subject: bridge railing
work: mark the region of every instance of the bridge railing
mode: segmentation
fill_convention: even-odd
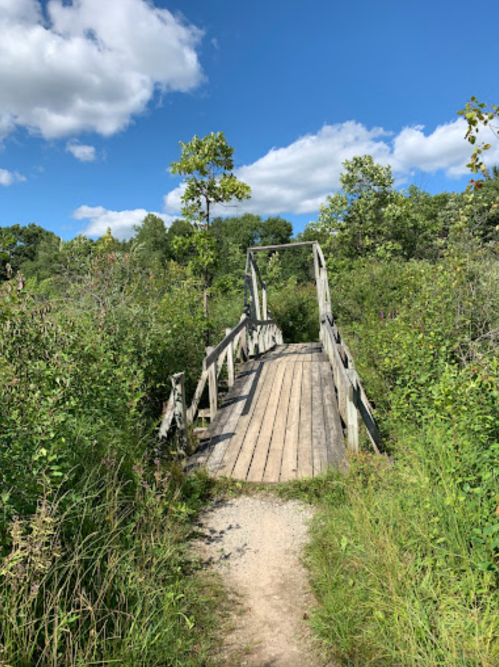
[[[359,418],[363,421],[369,438],[376,453],[380,454],[381,437],[374,418],[372,408],[355,367],[353,358],[342,338],[332,314],[330,294],[326,263],[319,244],[315,243],[313,247],[317,290],[320,316],[320,340],[332,366],[334,381],[337,393],[339,412],[347,428],[348,447],[354,454],[359,452]]]
[[[258,284],[260,284],[264,295],[264,303],[266,309],[266,287],[259,274],[258,267],[254,259],[254,252],[272,252],[310,246],[313,252],[316,287],[320,318],[320,339],[331,363],[338,400],[340,414],[347,429],[348,447],[352,452],[357,453],[359,449],[359,423],[362,419],[375,452],[379,454],[380,435],[373,415],[373,411],[354,365],[353,358],[343,340],[333,318],[326,262],[321,248],[317,240],[268,246],[258,246],[249,248],[246,268],[247,284],[247,294],[246,301],[254,310],[259,308],[258,300],[253,307],[254,293],[258,294]]]
[[[159,431],[160,440],[166,439],[171,427],[176,424],[178,436],[178,454],[185,455],[187,451],[188,437],[188,425],[194,422],[199,412],[199,406],[208,382],[209,413],[210,419],[214,419],[218,411],[219,395],[219,381],[224,365],[227,369],[227,383],[229,388],[235,383],[235,365],[237,360],[248,359],[271,349],[276,345],[283,343],[282,332],[266,310],[267,320],[255,319],[246,314],[242,315],[239,323],[233,328],[226,329],[226,335],[218,345],[206,348],[206,355],[203,361],[202,372],[197,384],[190,406],[187,408],[185,390],[185,374],[181,372],[171,376],[172,389],[163,416]]]

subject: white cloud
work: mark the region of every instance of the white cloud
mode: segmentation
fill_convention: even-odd
[[[25,182],[26,178],[22,175],[17,172],[12,172],[4,169],[0,169],[0,185],[7,187],[11,185],[16,183]]]
[[[87,225],[81,233],[87,236],[94,237],[99,237],[105,234],[108,228],[110,228],[113,236],[121,240],[129,238],[134,235],[134,225],[139,225],[147,215],[152,212],[143,209],[139,209],[120,211],[112,211],[99,206],[93,207],[82,205],[72,214],[74,219],[87,221]],[[168,225],[173,221],[174,217],[159,213],[153,213],[164,221]]]
[[[442,170],[448,178],[460,177],[466,173],[472,148],[464,138],[466,127],[462,118],[439,126],[431,133],[426,135],[422,126],[404,128],[396,137],[380,128],[369,129],[359,123],[352,121],[334,125],[325,125],[317,134],[304,136],[284,148],[274,148],[257,161],[236,171],[237,176],[252,187],[252,199],[238,206],[238,213],[248,211],[264,215],[315,213],[327,195],[339,188],[343,162],[355,156],[370,154],[374,160],[385,165],[389,163],[398,182],[405,180],[416,170],[432,173]],[[164,196],[164,210],[172,215],[180,210],[183,184]],[[495,142],[487,155],[487,164],[499,163],[499,142]],[[230,214],[231,210],[218,208],[213,214]]]
[[[70,5],[64,0],[49,0],[43,15],[41,0],[0,0],[0,133],[4,136],[17,127],[24,127],[49,139],[89,131],[109,135],[123,129],[134,115],[144,110],[156,91],[190,91],[202,81],[202,74],[196,52],[202,33],[195,27],[182,21],[167,10],[155,7],[150,0],[74,0]]]
[[[81,144],[78,142],[69,142],[66,146],[66,150],[71,153],[74,157],[80,161],[85,162],[94,162],[97,156],[95,147],[93,146]]]

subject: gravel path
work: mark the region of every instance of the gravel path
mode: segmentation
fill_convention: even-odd
[[[242,496],[235,499],[217,502],[200,517],[200,524],[204,537],[198,544],[206,560],[222,575],[225,585],[240,599],[243,608],[233,614],[232,625],[222,651],[222,659],[231,667],[238,665],[252,667],[316,667],[318,663],[312,649],[306,619],[313,601],[300,560],[301,552],[307,537],[307,523],[313,513],[309,507],[295,501],[283,502],[273,497],[259,496]]]

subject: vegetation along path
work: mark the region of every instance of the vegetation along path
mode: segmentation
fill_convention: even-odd
[[[246,665],[252,667],[297,667],[318,665],[308,633],[307,618],[312,599],[300,560],[301,551],[307,536],[307,523],[313,514],[309,507],[296,501],[283,502],[273,496],[241,496],[236,499],[217,501],[200,518],[204,538],[198,543],[202,554],[223,577],[225,583],[241,602],[242,609],[237,605],[231,619],[231,625],[221,652],[222,662],[232,667]]]

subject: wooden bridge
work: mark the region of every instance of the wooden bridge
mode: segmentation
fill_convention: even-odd
[[[210,427],[201,431],[201,441],[194,454],[187,458],[186,467],[191,470],[205,466],[211,475],[250,481],[271,483],[316,476],[330,467],[343,469],[346,465],[346,447],[356,454],[359,449],[359,424],[364,423],[369,440],[377,453],[380,439],[371,408],[355,368],[352,357],[342,339],[332,315],[325,260],[319,245],[315,242],[257,247],[248,249],[245,278],[245,311],[237,327],[226,330],[226,336],[216,347],[208,348],[203,364],[203,371],[190,406],[186,407],[183,373],[172,377],[173,387],[160,429],[160,437],[164,439],[175,420],[180,453],[188,452],[188,424],[195,421],[205,388],[208,383]],[[313,252],[319,311],[319,342],[300,344],[284,344],[281,332],[268,311],[266,285],[261,276],[255,258],[255,252],[269,252],[310,245]],[[229,391],[219,406],[219,381],[225,366]]]

